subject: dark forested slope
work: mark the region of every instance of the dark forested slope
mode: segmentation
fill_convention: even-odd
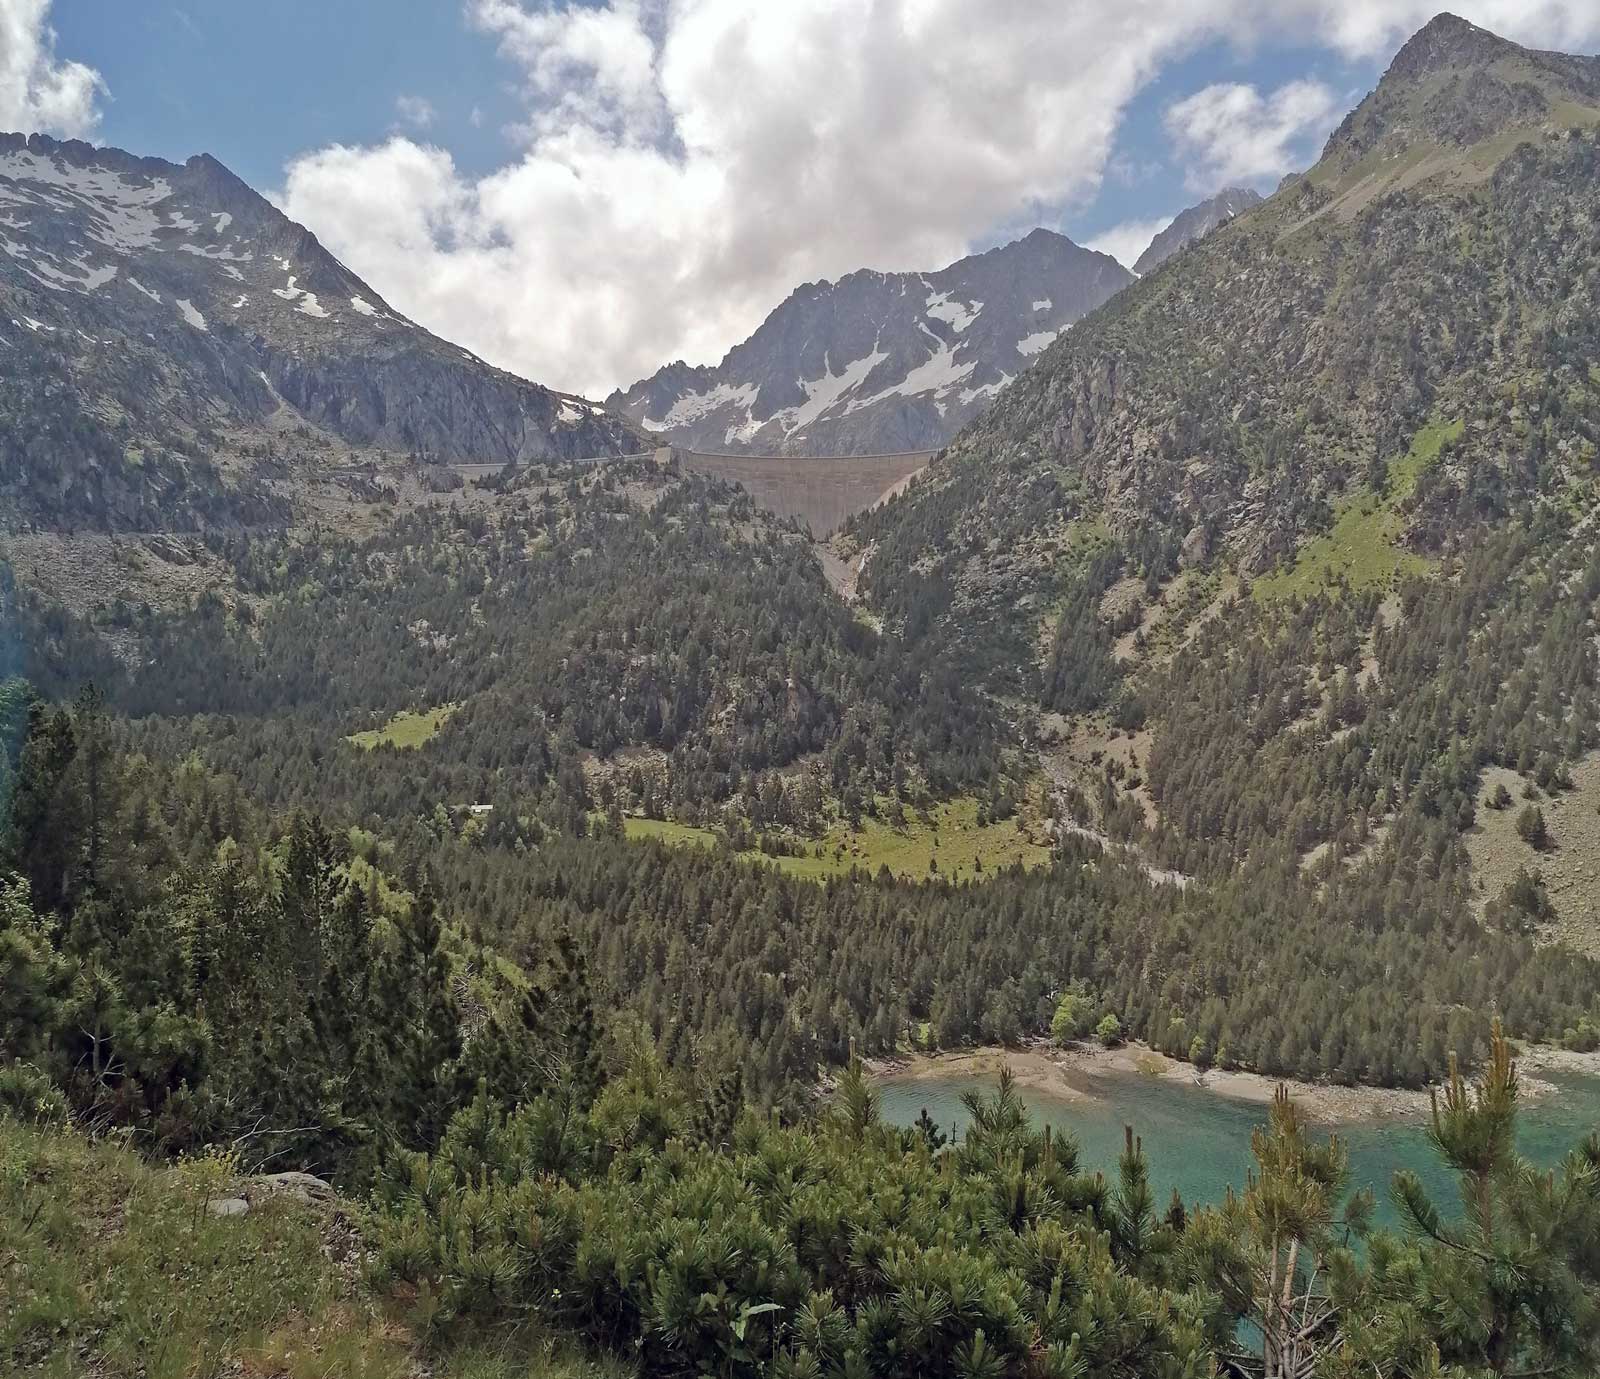
[[[602,469],[526,470],[494,504],[424,506],[361,541],[329,534],[213,536],[210,544],[231,571],[230,585],[177,612],[113,606],[96,619],[140,648],[127,664],[85,653],[81,624],[50,639],[42,611],[33,644],[56,649],[33,666],[36,679],[68,688],[97,674],[116,706],[133,715],[189,720],[224,753],[259,742],[232,765],[246,776],[270,760],[273,781],[256,780],[268,797],[322,807],[337,800],[362,817],[382,817],[557,795],[566,818],[608,804],[703,819],[724,802],[766,786],[785,795],[792,823],[819,817],[824,795],[858,810],[897,793],[909,802],[989,786],[1003,770],[1001,723],[992,705],[924,652],[868,627],[831,593],[803,534],[756,509],[739,489],[623,463]],[[415,753],[363,752],[345,739],[406,711],[442,711],[438,733]],[[326,755],[341,763],[338,772],[294,771]],[[606,770],[607,786],[585,776],[582,763]]]

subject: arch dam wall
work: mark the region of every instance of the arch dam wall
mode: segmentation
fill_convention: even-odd
[[[938,451],[832,457],[766,456],[706,453],[671,447],[681,469],[714,476],[745,487],[759,507],[806,522],[819,540],[834,532],[850,515],[869,509],[890,496],[924,468]]]
[[[680,447],[661,447],[652,453],[660,465],[675,457],[681,470],[714,476],[743,486],[759,506],[783,516],[804,520],[819,541],[834,532],[848,517],[871,508],[905,486],[939,452],[932,450],[891,454],[826,457],[766,456],[697,452]],[[449,466],[467,480],[500,474],[504,464],[462,463]],[[570,463],[599,464],[612,457],[599,456]]]

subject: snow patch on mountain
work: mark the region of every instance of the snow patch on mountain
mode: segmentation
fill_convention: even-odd
[[[37,257],[29,256],[23,246],[8,243],[5,248],[15,256],[27,258],[32,274],[46,286],[56,290],[74,290],[82,292],[92,292],[105,285],[115,278],[119,270],[116,266],[89,267],[81,258],[71,265],[79,272],[67,272]]]
[[[871,353],[851,362],[838,374],[834,374],[825,358],[825,373],[816,380],[799,380],[807,398],[805,403],[775,414],[774,420],[782,420],[789,430],[798,432],[816,420],[836,402],[859,387],[887,355],[876,347]]]
[[[909,372],[903,382],[890,392],[906,395],[942,392],[953,388],[969,377],[975,366],[975,360],[962,363],[956,360],[954,347],[942,345],[927,360]]]
[[[1012,379],[1011,375],[1002,373],[994,382],[963,390],[959,396],[962,406],[970,406],[976,401],[996,396]]]
[[[983,307],[982,301],[967,303],[952,300],[952,292],[931,292],[926,301],[926,315],[948,323],[957,334],[965,331],[977,318]]]
[[[105,247],[121,253],[130,253],[156,245],[161,223],[152,208],[171,197],[171,184],[163,178],[136,179],[106,168],[78,166],[41,155],[25,148],[0,155],[0,204],[42,210],[46,213],[87,212],[91,223],[87,235]]]
[[[176,299],[176,305],[184,320],[192,327],[203,332],[208,331],[208,326],[204,315],[194,307],[189,299]]]
[[[273,295],[289,302],[297,302],[296,311],[307,316],[323,319],[329,318],[330,313],[319,304],[317,295],[297,286],[297,275],[290,274],[285,288],[272,288]],[[467,359],[472,359],[471,355],[466,355]]]
[[[249,262],[254,256],[249,252],[238,253],[230,249],[186,243],[177,246],[179,251],[199,257],[221,261],[242,262]]]
[[[751,452],[826,455],[889,453],[940,447],[1064,328],[1098,306],[1132,278],[1109,256],[1084,249],[1054,232],[1039,230],[1023,239],[928,273],[855,272],[835,282],[806,283],[775,309],[755,333],[732,348],[716,367],[672,364],[607,400],[643,428],[692,449],[748,448]]]
[[[760,431],[763,424],[748,412],[744,421],[730,426],[723,432],[723,443],[727,445],[748,445]]]
[[[653,431],[662,431],[685,425],[729,405],[748,407],[754,400],[758,391],[755,385],[734,386],[721,384],[705,393],[692,393],[680,398],[660,421],[644,419],[642,425]]]

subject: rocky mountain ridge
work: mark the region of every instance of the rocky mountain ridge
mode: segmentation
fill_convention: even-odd
[[[812,455],[885,454],[938,448],[974,417],[1055,338],[1133,279],[1111,256],[1082,248],[1061,235],[1040,228],[1019,241],[968,257],[934,273],[855,272],[838,281],[803,284],[748,339],[733,348],[716,368],[675,362],[606,401],[645,431],[689,448],[718,452]]]
[[[1181,250],[1237,216],[1260,204],[1263,198],[1250,188],[1230,187],[1178,214],[1168,226],[1158,233],[1133,266],[1134,273],[1140,277],[1145,276]]]
[[[410,321],[266,200],[207,154],[181,165],[40,136],[0,135],[0,357],[8,363],[0,390],[5,450],[0,500],[13,520],[115,526],[170,521],[258,518],[272,503],[235,482],[226,455],[250,439],[302,427],[340,445],[444,461],[500,462],[622,453],[642,445],[629,426],[592,402],[551,391],[500,370]]]

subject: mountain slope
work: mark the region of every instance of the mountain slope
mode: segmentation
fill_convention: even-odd
[[[1403,459],[1430,419],[1472,418],[1445,466],[1430,476],[1404,513],[1407,538],[1437,545],[1453,523],[1448,507],[1475,484],[1526,489],[1529,416],[1552,416],[1516,392],[1552,394],[1563,429],[1579,428],[1570,459],[1584,456],[1583,417],[1595,404],[1596,219],[1600,202],[1594,171],[1600,115],[1600,59],[1531,54],[1446,16],[1408,42],[1381,83],[1331,139],[1322,161],[1251,214],[1218,229],[1186,254],[1184,271],[1139,281],[1057,343],[891,508],[862,522],[862,536],[880,541],[872,568],[880,581],[926,557],[929,537],[948,531],[948,549],[970,551],[970,585],[1005,570],[1008,593],[1050,584],[1064,533],[1075,520],[1101,520],[1123,537],[1157,531],[1192,563],[1217,558],[1249,575],[1262,574],[1330,524],[1336,502],[1359,491],[1371,470]],[[1487,112],[1462,92],[1488,92]]]
[[[1230,220],[1259,204],[1263,198],[1252,189],[1232,187],[1180,213],[1166,228],[1159,232],[1133,266],[1134,273],[1142,277],[1181,250]]]
[[[676,444],[701,450],[806,455],[880,454],[938,448],[972,418],[1056,336],[1133,279],[1115,260],[1041,229],[1018,241],[927,274],[863,272],[799,288],[715,368],[673,363],[606,401],[642,428]]]
[[[1182,268],[1145,277],[1062,339],[898,499],[848,526],[840,552],[864,563],[859,589],[889,626],[914,626],[946,639],[964,672],[1031,698],[1047,716],[1046,760],[1074,819],[1141,846],[1154,863],[1217,878],[1242,867],[1273,890],[1303,871],[1321,887],[1316,901],[1367,927],[1406,922],[1396,896],[1437,924],[1475,914],[1499,926],[1549,926],[1530,847],[1520,888],[1501,896],[1474,869],[1464,843],[1484,802],[1489,765],[1517,774],[1530,800],[1557,789],[1599,744],[1595,527],[1600,491],[1600,59],[1530,53],[1447,15],[1415,35],[1306,175],[1185,251]]]
[[[133,527],[228,512],[249,520],[266,500],[230,463],[250,437],[306,425],[347,446],[389,450],[437,459],[497,462],[616,453],[639,446],[626,424],[595,407],[502,372],[408,321],[294,223],[208,155],[180,166],[75,142],[0,134],[0,355],[6,362],[0,396],[5,435],[0,500],[13,519]]]

